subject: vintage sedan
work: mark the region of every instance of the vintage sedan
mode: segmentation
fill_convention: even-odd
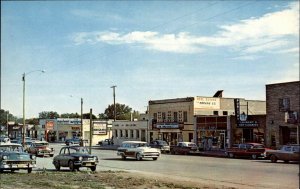
[[[57,171],[58,170],[59,171],[61,167],[69,167],[71,171],[77,170],[81,167],[87,167],[91,169],[91,171],[95,171],[98,163],[98,157],[94,155],[91,155],[86,147],[78,146],[68,146],[61,148],[59,155],[55,156],[53,159],[53,163]]]
[[[14,172],[16,170],[27,170],[28,173],[31,173],[33,168],[36,167],[36,157],[25,152],[22,146],[23,145],[11,143],[9,144],[4,144],[0,145],[0,172],[2,172],[6,170],[11,170],[9,171]]]
[[[123,161],[124,160],[129,157],[130,158],[134,158],[138,160],[142,160],[144,158],[152,158],[153,160],[157,160],[161,153],[159,149],[149,147],[147,143],[148,142],[138,141],[124,141],[121,146],[117,149],[117,155],[122,157]]]
[[[162,154],[164,151],[165,153],[169,153],[170,151],[170,146],[166,141],[162,140],[154,140],[150,142],[149,146],[153,148],[157,148],[161,150]]]
[[[33,141],[31,145],[27,150],[27,152],[31,154],[35,154],[37,156],[44,156],[46,155],[52,157],[54,156],[54,149],[49,147],[49,143],[46,141],[34,141],[34,143]]]
[[[272,163],[276,163],[279,160],[281,160],[287,163],[290,161],[300,161],[300,146],[298,145],[285,145],[281,147],[280,150],[268,150],[265,152],[265,156],[266,158],[271,160]]]

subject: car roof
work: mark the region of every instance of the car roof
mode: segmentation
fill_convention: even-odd
[[[18,146],[22,147],[22,145],[21,144],[13,143],[2,143],[4,144],[0,144],[0,146]]]
[[[31,143],[49,143],[46,141],[34,141]]]
[[[148,142],[140,141],[123,141],[122,144],[125,143],[146,143]]]

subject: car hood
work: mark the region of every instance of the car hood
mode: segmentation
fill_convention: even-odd
[[[158,152],[160,151],[156,148],[146,147],[140,147],[136,148],[142,151],[153,152]]]
[[[88,158],[93,157],[97,157],[94,155],[89,154],[77,153],[73,153],[75,154],[70,154],[74,157],[86,157]]]
[[[22,152],[4,152],[3,151],[2,156],[6,156],[9,158],[6,160],[15,160],[26,161],[31,160],[30,155],[28,153]]]

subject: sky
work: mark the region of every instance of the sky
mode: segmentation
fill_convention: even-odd
[[[23,107],[23,89],[22,74],[25,74],[25,102],[26,118],[38,117],[41,111],[55,111],[60,114],[80,112],[80,98],[83,98],[83,112],[87,113],[92,109],[95,115],[103,113],[109,104],[113,104],[113,90],[111,86],[116,86],[116,103],[126,104],[134,110],[144,113],[147,109],[148,101],[155,100],[201,96],[212,97],[217,90],[224,90],[223,97],[230,98],[244,98],[248,100],[265,100],[265,88],[267,84],[295,81],[299,81],[299,1],[256,1],[252,0],[210,1],[123,1],[1,1],[1,108],[17,116],[22,117]]]

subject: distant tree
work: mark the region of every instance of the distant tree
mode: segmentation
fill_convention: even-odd
[[[60,115],[60,118],[81,118],[81,115],[76,112],[77,113],[65,113]]]
[[[105,114],[103,113],[101,113],[98,115],[100,120],[107,120],[108,118],[109,117]]]
[[[131,118],[131,113],[133,116],[133,118],[138,118],[139,114],[137,111],[133,111],[133,115],[132,112],[132,108],[124,104],[122,104],[116,103],[116,119],[119,120],[130,120]],[[114,104],[110,104],[112,105],[108,105],[108,106],[105,110],[104,114],[107,115],[107,118],[112,119],[114,119]]]
[[[58,113],[53,111],[44,111],[40,113],[39,114],[39,118],[42,119],[52,119],[59,118],[60,117]]]
[[[84,113],[83,115],[83,119],[90,119],[90,113]],[[92,115],[92,119],[97,119],[97,118],[93,113]]]
[[[6,110],[2,109],[0,111],[0,125],[6,125],[7,121],[14,121],[18,119],[14,116],[12,115],[14,114],[10,114],[9,111],[4,111]]]
[[[26,124],[27,123],[31,125],[39,125],[39,119],[37,118],[34,118],[26,120]]]

